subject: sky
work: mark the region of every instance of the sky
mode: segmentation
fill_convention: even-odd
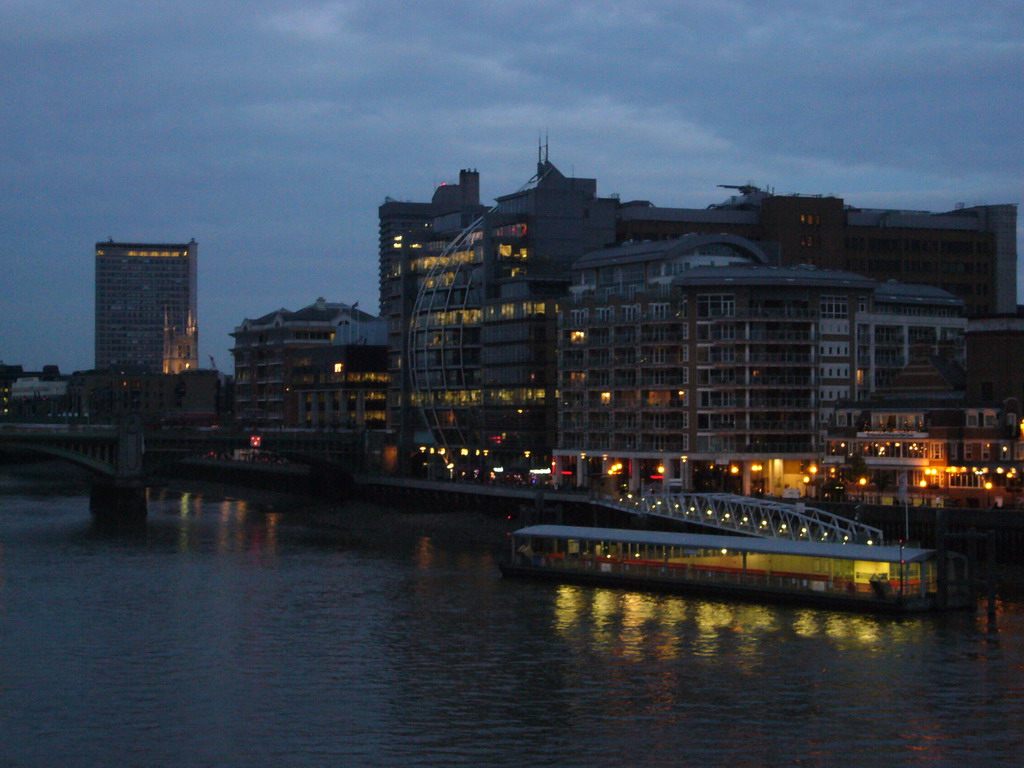
[[[857,206],[942,211],[961,204],[1021,203],[1024,196],[1024,2],[972,0],[771,0],[492,0],[383,0],[312,2],[305,0],[0,0],[0,361],[32,370],[51,363],[68,372],[93,366],[94,245],[97,241],[198,242],[200,363],[232,372],[230,332],[247,317],[306,306],[320,296],[378,311],[377,209],[385,197],[426,202],[439,182],[457,181],[459,168],[479,169],[484,202],[519,188],[535,171],[540,136],[547,136],[550,159],[563,173],[598,179],[598,194],[649,200],[660,206],[705,207],[729,196],[716,185],[753,183],[783,193],[834,194]]]

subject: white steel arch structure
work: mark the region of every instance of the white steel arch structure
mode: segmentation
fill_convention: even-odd
[[[500,202],[462,230],[438,255],[420,281],[410,317],[408,332],[408,358],[405,362],[409,370],[411,393],[424,420],[438,442],[446,448],[454,444],[467,446],[470,436],[468,426],[458,418],[457,406],[483,406],[480,382],[467,367],[465,352],[471,341],[472,331],[481,325],[483,300],[480,276],[484,259],[482,239],[486,217],[500,209]],[[518,189],[516,194],[539,182],[552,166],[539,163],[538,172]],[[479,394],[480,402],[455,402],[459,397],[458,392],[470,392],[473,387]]]
[[[481,305],[478,298],[471,304],[474,268],[479,262],[474,243],[481,231],[484,217],[480,217],[467,227],[442,250],[422,279],[412,310],[409,326],[408,363],[413,396],[419,401],[419,408],[432,432],[441,443],[447,446],[449,429],[442,425],[438,396],[455,388],[464,389],[468,381],[462,353],[466,342],[466,315],[472,304]],[[454,423],[459,443],[465,441],[463,430],[456,419]],[[454,349],[459,350],[457,355],[445,354]]]

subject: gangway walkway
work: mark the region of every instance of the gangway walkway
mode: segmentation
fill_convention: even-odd
[[[757,537],[836,543],[882,544],[882,530],[813,507],[723,493],[693,493],[677,492],[657,494],[628,494],[619,498],[601,497],[594,502],[613,509],[640,515],[651,515]]]

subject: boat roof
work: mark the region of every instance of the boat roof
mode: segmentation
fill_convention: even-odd
[[[886,545],[844,544],[742,536],[668,532],[558,525],[535,525],[516,530],[513,535],[579,539],[590,541],[613,541],[628,543],[719,549],[723,548],[749,552],[897,563],[902,560],[908,562],[927,560],[935,556],[935,550]]]

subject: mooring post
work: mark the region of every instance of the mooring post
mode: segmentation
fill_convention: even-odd
[[[936,531],[937,569],[937,606],[939,610],[945,610],[948,605],[948,592],[949,578],[948,569],[949,563],[946,540],[947,526],[945,510],[941,508],[936,508]]]
[[[967,535],[968,551],[968,559],[971,571],[970,588],[972,600],[977,600],[981,594],[981,588],[982,582],[980,570],[980,560],[978,552],[978,543],[981,536],[975,528],[970,528]]]
[[[994,530],[991,529],[987,531],[986,540],[986,558],[987,562],[986,566],[987,592],[988,601],[987,606],[987,613],[990,620],[995,618],[996,612],[996,535]]]

